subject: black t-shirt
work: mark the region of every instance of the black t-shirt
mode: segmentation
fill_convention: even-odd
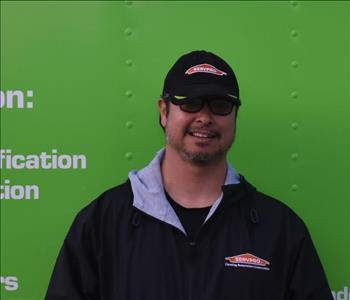
[[[165,190],[165,194],[169,202],[175,211],[191,241],[193,241],[198,233],[205,220],[205,219],[208,214],[210,210],[211,206],[207,207],[199,208],[186,208],[182,206],[173,200]]]

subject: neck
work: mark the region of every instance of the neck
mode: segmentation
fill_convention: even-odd
[[[204,207],[211,206],[221,195],[227,172],[227,164],[226,157],[224,156],[210,163],[203,165],[192,163],[183,159],[179,154],[170,147],[167,147],[161,167],[164,187],[168,193],[176,202],[185,207],[193,208],[194,207]]]

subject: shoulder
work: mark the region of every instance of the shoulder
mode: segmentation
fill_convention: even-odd
[[[277,212],[277,215],[281,214],[285,215],[289,215],[294,218],[299,218],[299,217],[295,211],[283,201],[266,194],[258,190],[254,190],[254,195],[251,199],[250,205],[252,205],[267,213],[276,214]]]
[[[133,196],[130,181],[128,180],[123,183],[117,186],[111,188],[105,191],[101,194],[95,199],[91,202],[78,213],[81,215],[86,215],[92,213],[96,211],[102,212],[110,209],[120,209],[124,206],[132,205]]]
[[[247,195],[242,203],[245,211],[245,217],[251,236],[254,236],[254,242],[257,247],[263,245],[266,251],[269,249],[273,252],[276,247],[279,249],[279,256],[286,261],[291,262],[295,262],[301,249],[306,249],[310,255],[315,256],[315,251],[309,231],[301,217],[289,206],[280,200],[256,190],[252,185],[248,184]],[[254,212],[253,219],[251,213]]]
[[[251,205],[255,206],[262,218],[262,219],[269,220],[279,223],[285,223],[291,226],[294,225],[294,226],[303,227],[305,226],[303,221],[296,211],[295,211],[288,205],[284,202],[280,200],[270,196],[256,190],[255,195]]]
[[[304,222],[297,212],[292,209],[289,205],[282,201],[257,190],[257,189],[247,182],[246,182],[248,198],[246,197],[244,205],[250,210],[255,210],[259,218],[259,225],[263,228],[268,228],[273,231],[278,232],[283,232],[292,235],[296,238],[300,238],[308,235],[308,231]]]
[[[96,231],[100,228],[111,225],[126,218],[129,218],[133,211],[133,195],[130,182],[128,180],[124,183],[106,190],[79,211],[76,216],[71,227],[71,232],[75,228],[80,229],[83,227]]]

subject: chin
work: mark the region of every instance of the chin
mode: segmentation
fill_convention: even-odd
[[[194,164],[201,165],[207,165],[216,161],[225,156],[226,152],[220,151],[211,152],[209,151],[193,151],[184,149],[182,152],[182,157],[186,160]]]

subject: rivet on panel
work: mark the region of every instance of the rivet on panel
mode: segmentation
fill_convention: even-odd
[[[133,94],[131,90],[127,90],[125,93],[125,96],[129,97],[128,98],[132,97]]]
[[[291,190],[295,192],[296,191],[297,191],[299,187],[298,186],[297,184],[293,184],[291,187]]]
[[[290,92],[292,93],[290,94],[293,99],[297,99],[298,97],[298,93],[296,91],[292,91],[294,92]]]
[[[295,122],[291,124],[292,129],[297,130],[299,126],[300,125],[296,122]]]
[[[298,31],[293,29],[290,34],[291,36],[295,38],[296,37],[298,36]]]
[[[133,32],[131,28],[126,28],[124,31],[125,35],[130,36],[132,33]]]
[[[125,155],[125,157],[127,160],[131,160],[133,156],[131,152],[127,152]]]
[[[133,63],[131,59],[128,59],[125,61],[126,65],[131,66],[132,66]]]
[[[293,6],[297,6],[298,4],[298,2],[296,1],[290,1],[290,4]]]
[[[294,161],[298,160],[299,156],[297,153],[293,153],[291,156],[291,159]]]
[[[291,63],[291,67],[296,68],[299,66],[298,62],[296,61],[292,61]]]
[[[127,121],[129,122],[125,122],[127,123],[125,124],[128,129],[131,129],[133,127],[133,123],[131,121]]]

